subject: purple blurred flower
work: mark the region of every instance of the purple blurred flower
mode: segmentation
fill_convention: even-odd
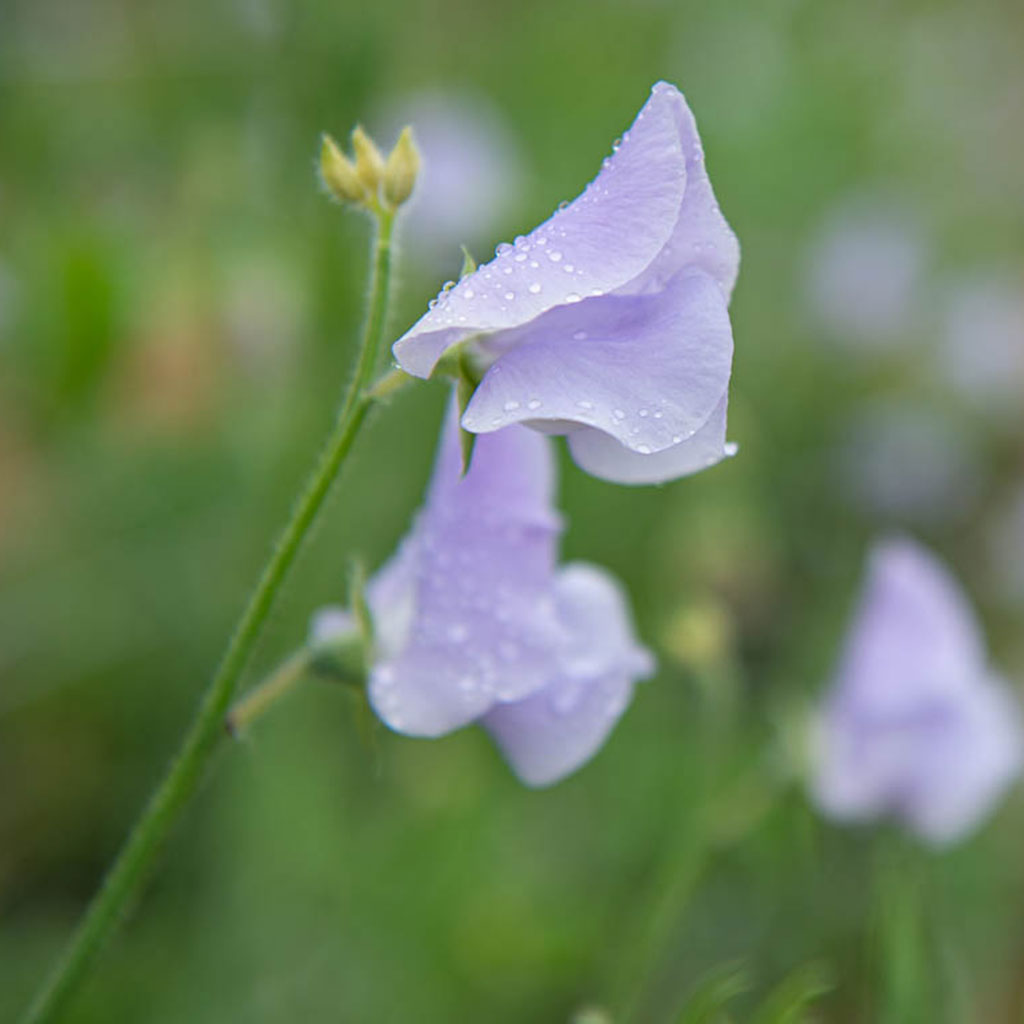
[[[921,306],[927,247],[920,226],[906,214],[906,202],[889,201],[875,197],[857,196],[844,202],[828,216],[811,247],[807,263],[806,286],[808,302],[815,317],[837,343],[863,349],[880,350],[906,340]]]
[[[478,439],[468,472],[462,476],[457,410],[453,402],[425,505],[398,551],[367,585],[367,599],[374,625],[376,650],[367,692],[375,711],[391,729],[411,735],[435,737],[476,721],[486,727],[518,774],[528,785],[548,785],[575,770],[597,750],[628,704],[635,680],[653,672],[653,658],[634,638],[625,595],[609,574],[586,564],[557,565],[557,543],[562,524],[553,508],[554,469],[549,440],[516,425]],[[321,613],[314,626],[314,638],[321,643],[328,632],[351,629],[351,619],[329,619]]]
[[[956,582],[926,549],[904,538],[879,543],[871,554],[867,582],[832,689],[821,712],[813,787],[814,799],[825,813],[841,820],[860,821],[891,814],[928,841],[939,844],[957,840],[976,826],[1022,767],[1022,738],[1018,708],[1007,685],[990,670],[975,618]]]
[[[393,346],[397,360],[408,373],[427,378],[447,349],[467,340],[484,374],[461,420],[466,430],[485,434],[519,422],[551,434],[565,434],[575,461],[594,475],[622,483],[655,483],[694,472],[732,453],[724,438],[732,349],[728,302],[738,272],[739,246],[714,200],[693,115],[677,88],[661,82],[597,177],[580,196],[514,245],[499,246],[496,257],[437,298],[423,317]]]

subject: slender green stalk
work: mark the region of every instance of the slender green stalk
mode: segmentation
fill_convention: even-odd
[[[282,584],[331,487],[373,403],[369,389],[379,358],[390,292],[393,210],[375,210],[377,226],[368,312],[355,371],[332,430],[315,467],[269,559],[177,753],[80,922],[60,962],[23,1017],[24,1024],[41,1024],[55,1020],[83,979],[148,872],[172,828],[200,782],[203,770],[221,737],[225,735],[222,723],[236,690],[237,683]]]
[[[309,648],[301,648],[286,659],[267,677],[244,694],[225,717],[225,727],[231,735],[236,736],[244,732],[249,725],[265,711],[297,686],[307,674],[311,666],[313,655]]]

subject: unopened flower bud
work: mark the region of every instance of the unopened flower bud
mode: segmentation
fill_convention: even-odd
[[[352,146],[355,157],[355,169],[359,179],[372,197],[376,197],[384,172],[384,160],[377,146],[361,126],[356,126],[351,135]]]
[[[404,203],[409,197],[413,189],[420,166],[420,156],[414,140],[411,127],[406,126],[402,131],[394,147],[388,157],[384,172],[384,198],[391,206],[396,207]]]
[[[322,139],[320,162],[320,173],[324,184],[338,201],[360,204],[364,204],[368,198],[367,191],[359,176],[355,165],[344,154],[331,136],[324,132]]]

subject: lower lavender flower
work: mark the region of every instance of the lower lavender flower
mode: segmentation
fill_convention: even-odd
[[[943,844],[962,838],[979,824],[1022,767],[1022,735],[1019,709],[1008,686],[990,669],[975,618],[956,582],[929,552],[911,540],[893,539],[878,544],[871,554],[867,581],[831,692],[825,699],[819,718],[812,790],[815,801],[824,813],[839,820],[862,821],[891,815],[930,843]]]
[[[653,656],[635,640],[626,598],[619,585],[606,571],[584,564],[557,565],[557,547],[562,522],[553,507],[554,469],[550,439],[523,427],[512,426],[477,439],[468,471],[463,476],[457,407],[452,403],[426,502],[396,553],[368,583],[366,596],[374,631],[375,646],[367,693],[375,712],[391,729],[413,736],[436,737],[476,721],[489,731],[518,776],[529,785],[549,785],[577,769],[595,753],[628,705],[635,681],[653,673]],[[351,619],[335,618],[335,628],[351,629]]]

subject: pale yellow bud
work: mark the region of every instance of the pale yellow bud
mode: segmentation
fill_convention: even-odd
[[[406,126],[402,131],[394,147],[388,157],[384,172],[384,198],[391,206],[396,207],[404,203],[409,197],[413,189],[420,166],[420,156],[414,140],[411,127]]]
[[[344,154],[330,135],[323,133],[320,160],[320,174],[325,185],[339,201],[360,204],[365,204],[368,197],[366,189],[359,176],[355,165]]]
[[[376,198],[384,171],[384,160],[377,146],[361,126],[357,126],[351,134],[351,138],[355,160],[355,169],[361,181],[372,197]]]

